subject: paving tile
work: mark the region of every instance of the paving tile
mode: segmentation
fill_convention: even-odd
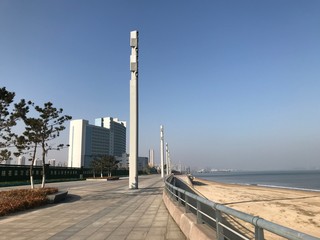
[[[128,235],[116,235],[112,234],[110,235],[105,239],[110,240],[125,240],[127,236]]]
[[[181,229],[174,231],[168,231],[166,235],[166,239],[174,240],[185,239],[185,238],[184,234],[179,230]]]
[[[154,223],[153,221],[151,227],[167,227],[167,221],[156,221],[155,219]]]
[[[100,231],[102,232],[96,232],[90,236],[85,239],[92,240],[105,239],[113,232],[104,232]]]
[[[147,235],[148,231],[149,230],[134,230],[130,232],[126,239],[129,240],[136,240],[145,239]]]
[[[123,227],[122,228],[118,228],[114,230],[112,234],[115,235],[127,235],[131,232],[133,228],[129,228]]]
[[[162,192],[163,182],[159,176],[142,176],[140,182],[140,188],[136,190],[128,190],[127,180],[123,180],[112,182],[93,182],[59,183],[47,184],[50,186],[56,186],[60,189],[67,189],[70,195],[79,196],[79,200],[67,201],[63,203],[52,205],[34,210],[13,214],[2,219],[0,217],[0,240],[5,239],[46,239],[57,240],[62,239],[75,240],[88,239],[95,240],[106,239],[119,240],[126,239],[130,240],[139,239],[169,239],[176,240],[185,238],[179,228],[168,213],[166,208],[162,201]]]

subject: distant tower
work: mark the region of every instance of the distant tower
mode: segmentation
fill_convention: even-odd
[[[150,167],[154,167],[154,150],[153,149],[149,149],[149,165]]]
[[[162,124],[160,127],[160,151],[161,167],[161,177],[164,178],[164,136],[163,129],[164,131]]]
[[[18,165],[25,165],[25,157],[24,156],[20,156],[18,159]]]
[[[54,159],[49,159],[48,162],[50,165],[51,166],[56,166],[56,160]],[[58,165],[59,167],[59,164]]]
[[[131,74],[130,87],[130,145],[129,166],[129,189],[138,189],[138,170],[137,166],[138,156],[138,31],[130,31],[130,45],[131,49],[130,62],[130,70]]]
[[[42,162],[43,163],[41,159],[36,158],[34,162],[34,166],[42,166]]]

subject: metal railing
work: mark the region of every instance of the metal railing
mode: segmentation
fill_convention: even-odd
[[[191,212],[195,214],[197,218],[197,223],[208,225],[216,231],[216,237],[218,240],[229,239],[243,239],[247,240],[252,239],[261,240],[265,239],[264,234],[265,230],[274,234],[288,239],[297,240],[319,240],[319,238],[273,223],[256,216],[253,216],[214,202],[177,187],[169,183],[174,177],[170,175],[165,182],[165,189],[170,198],[178,203],[185,208],[185,212]],[[253,230],[251,231],[244,227],[242,223],[249,223]],[[242,227],[246,230],[241,229]]]

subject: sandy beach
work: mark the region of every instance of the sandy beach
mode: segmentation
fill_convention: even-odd
[[[257,186],[250,186],[231,184],[218,183],[195,178],[195,183],[194,188],[207,198],[215,202],[220,203],[243,212],[261,217],[267,220],[308,234],[320,238],[320,192],[313,192],[293,190],[263,187]],[[268,239],[277,239],[272,237]]]

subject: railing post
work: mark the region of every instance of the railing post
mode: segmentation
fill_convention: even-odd
[[[199,199],[196,199],[197,203],[197,224],[203,224],[202,217],[202,215],[200,211],[201,211],[201,205],[200,201],[197,200]]]
[[[170,197],[173,201],[174,197],[174,191],[175,191],[173,187],[174,186],[171,186],[170,191]]]
[[[255,240],[264,240],[264,229],[258,226],[258,222],[260,218],[261,217],[256,216],[254,218],[253,216],[252,223],[255,227]]]
[[[176,188],[174,191],[173,198],[172,199],[176,201],[177,201],[177,196],[179,192]]]
[[[224,238],[223,231],[223,227],[218,223],[222,222],[222,215],[220,211],[219,210],[215,210],[216,216],[216,228],[217,240],[223,240]]]
[[[189,210],[188,200],[188,197],[186,193],[185,194],[185,213],[191,212]]]
[[[261,228],[257,226],[255,226],[255,240],[264,240],[264,233],[263,228]]]
[[[182,192],[178,191],[178,200],[180,206],[181,204],[181,193]]]
[[[172,186],[168,185],[167,190],[168,194],[170,199],[172,199],[173,195],[172,197],[172,189],[173,191]]]

